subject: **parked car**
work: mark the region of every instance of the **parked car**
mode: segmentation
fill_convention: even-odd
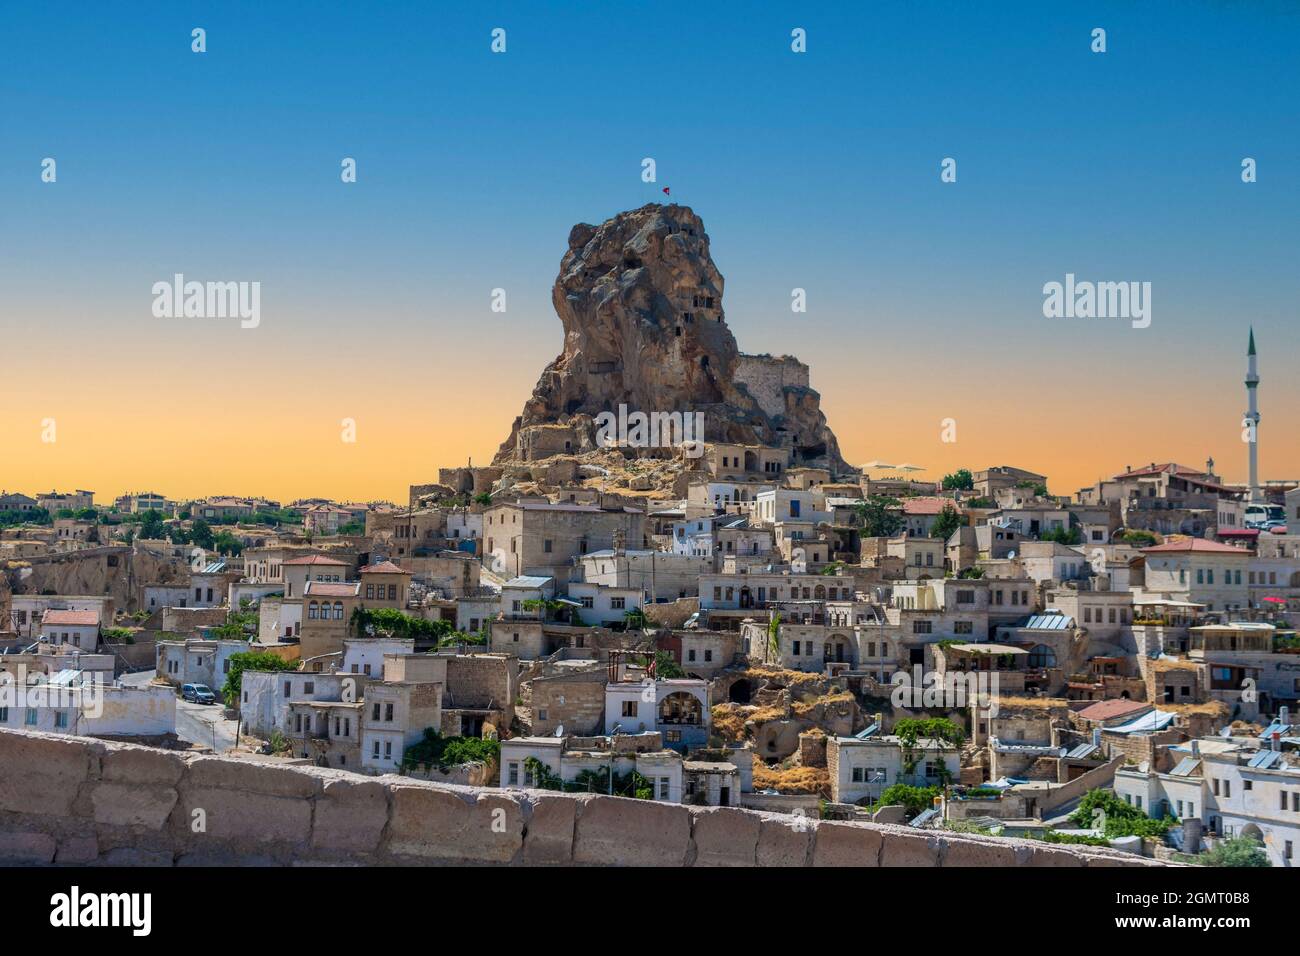
[[[184,684],[182,687],[182,699],[201,704],[212,704],[216,702],[216,697],[212,690],[205,684]]]

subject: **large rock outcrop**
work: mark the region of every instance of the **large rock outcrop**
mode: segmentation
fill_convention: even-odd
[[[818,394],[807,386],[807,368],[793,358],[742,355],[726,322],[722,303],[724,281],[712,259],[702,221],[688,206],[652,204],[618,215],[600,225],[579,224],[572,228],[553,292],[553,303],[564,327],[564,351],[544,369],[535,389],[495,459],[498,464],[597,449],[594,417],[625,405],[630,412],[702,413],[706,441],[784,447],[790,450],[792,463],[826,466],[836,473],[849,472],[820,407]]]

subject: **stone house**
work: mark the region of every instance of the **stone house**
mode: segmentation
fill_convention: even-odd
[[[100,613],[94,610],[64,610],[48,609],[42,613],[40,629],[40,642],[52,645],[65,645],[88,651],[94,651],[98,649],[100,641]]]
[[[936,739],[919,739],[913,748],[906,748],[897,736],[872,736],[854,737],[832,736],[827,741],[827,766],[831,783],[832,802],[850,804],[878,800],[884,790],[897,783],[918,786],[939,786],[946,780],[956,780],[960,772],[960,755],[958,750]]]
[[[698,748],[707,745],[711,720],[707,680],[691,678],[608,682],[605,689],[605,734],[657,731],[663,736],[665,746],[677,750]]]
[[[647,780],[656,802],[683,803],[683,761],[680,753],[664,747],[660,735],[652,732],[606,736],[520,737],[502,741],[500,786],[505,789],[537,787],[540,782],[530,763],[534,760],[543,765],[550,774],[567,783],[574,783],[584,772],[624,777],[634,770]]]
[[[522,502],[493,505],[484,511],[484,552],[503,573],[512,576],[539,574],[567,581],[575,559],[590,552],[613,548],[621,542],[635,546],[645,545],[646,512],[625,506],[608,508],[592,505],[560,503]]]
[[[221,640],[190,639],[183,641],[160,641],[155,644],[156,662],[156,676],[174,686],[190,683],[204,683],[216,693],[220,693],[230,669],[230,658],[233,654],[248,652],[250,648],[247,642],[239,640]]]

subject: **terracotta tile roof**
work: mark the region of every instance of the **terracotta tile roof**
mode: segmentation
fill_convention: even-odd
[[[1098,702],[1077,712],[1077,716],[1090,721],[1101,721],[1118,718],[1152,709],[1152,704],[1124,699],[1111,699]]]
[[[1204,478],[1206,474],[1203,469],[1197,469],[1172,462],[1167,462],[1143,468],[1134,469],[1114,476],[1114,480],[1121,480],[1127,477],[1143,477],[1166,473],[1181,477],[1195,477]]]
[[[1251,552],[1243,548],[1199,538],[1190,538],[1182,540],[1140,549],[1144,553],[1229,553],[1249,556]]]
[[[285,561],[281,564],[287,566],[318,565],[346,566],[346,562],[318,555],[296,558]]]
[[[94,626],[100,623],[99,613],[95,611],[45,610],[41,623],[45,624],[75,626]]]
[[[358,594],[359,586],[358,582],[346,583],[337,583],[309,581],[303,594],[318,597],[352,597]]]
[[[360,573],[372,573],[401,574],[410,575],[413,573],[399,567],[390,561],[384,561],[369,565],[360,569]]]
[[[939,515],[945,505],[952,505],[956,507],[953,501],[949,499],[936,497],[902,498],[902,506],[904,514],[911,515]]]

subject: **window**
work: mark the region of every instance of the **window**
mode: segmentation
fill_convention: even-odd
[[[661,777],[659,780],[659,800],[669,800],[669,793],[670,777]]]
[[[68,714],[64,711],[58,711],[55,715],[55,720],[54,725],[56,729],[66,729],[68,726]]]
[[[385,759],[391,759],[392,755],[392,741],[385,741],[384,752]]]
[[[958,621],[954,623],[954,633],[958,634],[967,635],[973,634],[973,622],[967,621]]]
[[[508,765],[508,785],[517,785],[519,781],[519,762],[510,762]]]
[[[638,712],[637,701],[634,700],[622,701],[622,711],[621,716],[627,718],[632,717],[636,717]]]
[[[393,722],[394,706],[391,702],[385,704],[385,713],[384,718],[385,722]]]
[[[626,597],[615,597],[611,599],[611,609],[618,610],[625,609],[626,605]]]
[[[544,539],[544,553],[552,553],[553,548],[553,544],[552,539]]]
[[[912,622],[912,633],[917,634],[928,634],[932,633],[932,622],[925,620],[917,620]]]

